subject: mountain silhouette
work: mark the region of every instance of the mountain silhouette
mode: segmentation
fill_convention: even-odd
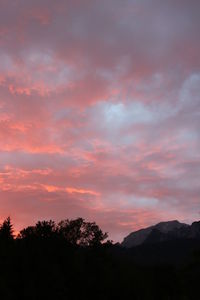
[[[121,245],[126,248],[131,248],[137,246],[139,246],[145,244],[150,244],[171,241],[175,241],[183,239],[200,239],[200,221],[192,223],[192,225],[187,225],[189,224],[182,223],[176,220],[172,220],[174,221],[162,222],[161,222],[153,226],[148,227],[131,233],[126,237],[124,239]]]

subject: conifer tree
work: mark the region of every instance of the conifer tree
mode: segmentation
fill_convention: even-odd
[[[13,228],[13,224],[11,222],[10,216],[9,218],[8,216],[0,226],[0,239],[3,240],[12,240],[14,238],[13,231],[14,231]]]

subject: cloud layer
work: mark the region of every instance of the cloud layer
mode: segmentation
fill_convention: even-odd
[[[18,0],[12,1],[0,0],[0,202],[1,220],[10,214],[17,229],[44,217],[56,219],[81,217],[97,222],[114,240],[118,240],[131,231],[162,220],[175,219],[188,222],[199,218],[200,208],[200,68],[199,14],[200,2],[195,0],[142,1],[134,0],[59,0]]]

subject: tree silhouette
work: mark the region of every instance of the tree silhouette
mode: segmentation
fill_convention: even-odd
[[[95,222],[85,222],[83,218],[77,218],[79,219],[71,220],[64,220],[59,223],[57,229],[60,235],[65,239],[71,244],[73,245],[88,246],[93,246],[101,244],[108,236],[107,233],[103,233],[101,229],[99,227]]]
[[[36,223],[35,230],[36,235],[41,238],[52,238],[55,234],[56,230],[56,226],[54,221],[50,220],[48,221],[39,221]]]
[[[84,230],[82,236],[81,244],[87,246],[97,246],[101,244],[108,236],[108,234],[103,232],[95,222],[84,222],[83,226]]]
[[[13,225],[12,225],[10,217],[8,217],[8,218],[4,220],[4,221],[0,227],[0,239],[5,241],[8,240],[12,240],[14,238],[13,231]]]
[[[35,226],[27,226],[29,227],[22,229],[24,230],[21,230],[17,238],[20,239],[31,239],[36,236],[35,231]]]
[[[29,226],[26,228],[20,231],[18,238],[25,239],[39,238],[42,239],[49,239],[55,236],[56,234],[56,226],[54,221],[50,220],[48,221],[38,221],[35,226]]]
[[[82,228],[84,221],[82,218],[79,218],[75,220],[62,220],[62,221],[58,223],[58,231],[61,237],[65,239],[68,242],[73,245],[78,245],[82,235]]]
[[[35,226],[29,226],[20,231],[20,234],[18,235],[18,239],[48,239],[52,239],[56,238],[65,241],[69,244],[75,246],[80,246],[84,247],[89,246],[97,246],[101,244],[108,236],[108,234],[103,232],[95,222],[87,222],[82,218],[78,218],[74,220],[63,220],[56,225],[54,221],[50,220],[51,221],[38,221]]]

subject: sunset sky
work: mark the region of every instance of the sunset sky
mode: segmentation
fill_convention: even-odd
[[[95,221],[115,241],[119,241],[131,231],[163,221],[175,219],[189,223],[200,218],[200,17],[200,0],[18,0],[0,0],[0,222],[10,215],[17,230],[43,219],[53,219],[57,221],[62,219],[82,217],[89,221]]]

